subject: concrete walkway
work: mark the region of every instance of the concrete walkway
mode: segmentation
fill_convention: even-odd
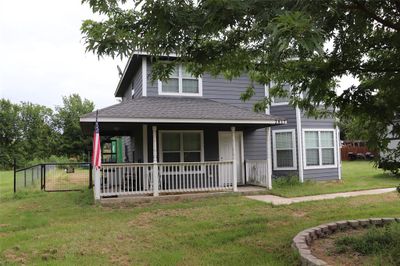
[[[328,194],[309,196],[300,197],[288,198],[272,195],[263,195],[245,196],[248,198],[261,201],[268,203],[272,203],[274,205],[286,205],[294,203],[312,201],[322,200],[333,199],[341,197],[350,197],[368,195],[373,195],[386,193],[396,191],[396,188],[387,188],[383,189],[379,189],[367,190],[347,192]]]

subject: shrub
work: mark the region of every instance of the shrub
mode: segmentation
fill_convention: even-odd
[[[288,176],[283,176],[279,177],[274,180],[274,186],[278,187],[289,186],[295,186],[303,184],[299,181],[299,177],[295,175],[290,175]]]
[[[400,152],[399,150],[395,150],[393,151],[387,152],[385,155],[380,158],[378,163],[380,168],[385,169],[383,170],[389,171],[394,175],[400,177]]]
[[[368,229],[366,233],[358,236],[347,236],[340,238],[335,241],[335,248],[337,253],[352,252],[357,252],[363,255],[372,255],[376,257],[380,260],[385,264],[400,265],[400,257],[398,256],[400,249],[400,224],[394,222],[393,224],[380,228],[375,227]]]

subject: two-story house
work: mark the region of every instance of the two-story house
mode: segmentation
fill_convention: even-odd
[[[244,102],[240,100],[240,95],[250,83],[246,75],[229,81],[222,77],[213,77],[206,73],[197,78],[186,71],[184,65],[179,65],[167,81],[151,82],[152,62],[151,57],[145,53],[135,53],[128,62],[115,92],[115,97],[122,97],[122,103],[98,110],[98,120],[102,136],[123,136],[125,162],[121,164],[104,164],[95,179],[96,197],[131,194],[151,194],[198,191],[227,190],[236,191],[238,185],[253,184],[272,188],[272,176],[297,175],[301,181],[311,179],[319,180],[340,179],[339,134],[333,119],[317,120],[305,117],[299,109],[288,105],[287,99],[281,98],[274,99],[273,104],[263,114],[252,111],[254,103],[268,95],[269,85],[255,85],[255,94],[250,101]],[[88,134],[92,134],[97,113],[93,112],[81,117],[81,128]]]

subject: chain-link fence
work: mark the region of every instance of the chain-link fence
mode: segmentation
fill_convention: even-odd
[[[14,168],[14,192],[25,190],[31,190],[58,191],[66,191],[81,190],[92,187],[92,177],[91,164],[84,162],[82,163],[49,163],[36,165],[20,169]]]
[[[14,192],[25,189],[36,189],[40,190],[42,187],[43,173],[42,169],[43,165],[35,165],[26,168],[20,169],[14,171]]]

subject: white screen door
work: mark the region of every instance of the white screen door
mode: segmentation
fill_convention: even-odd
[[[229,161],[233,160],[232,147],[232,132],[228,131],[224,132],[220,131],[219,134],[219,160],[222,161]],[[243,169],[243,155],[242,157],[243,151],[242,152],[243,133],[240,131],[236,131],[235,134],[236,155],[237,177],[238,184],[244,184],[243,175],[242,173]]]

